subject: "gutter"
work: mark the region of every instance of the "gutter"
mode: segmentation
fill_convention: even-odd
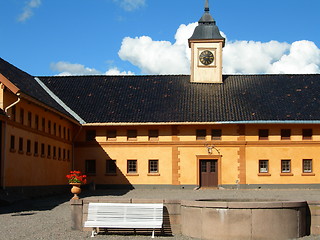
[[[320,120],[255,120],[251,121],[232,121],[210,122],[140,122],[142,123],[134,122],[120,122],[98,123],[86,123],[82,125],[85,127],[94,126],[98,127],[99,126],[129,126],[127,125],[136,126],[157,125],[208,125],[229,124],[320,124]]]

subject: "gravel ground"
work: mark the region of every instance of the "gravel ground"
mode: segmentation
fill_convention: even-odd
[[[4,206],[0,207],[0,240],[22,239],[26,240],[43,239],[78,239],[90,239],[91,232],[71,231],[70,208],[69,202],[70,195],[62,195],[60,196],[32,199],[17,202],[8,206]],[[320,190],[196,190],[143,190],[121,191],[106,191],[98,190],[93,192],[85,192],[79,196],[89,198],[95,197],[122,198],[173,199],[236,199],[263,199],[286,200],[299,200],[320,201]],[[95,237],[95,239],[126,240],[150,239],[150,236],[144,236],[106,235],[102,234]],[[155,239],[164,240],[194,240],[196,239],[178,235],[177,236],[159,237]],[[309,240],[320,239],[320,236],[307,236],[299,240]]]

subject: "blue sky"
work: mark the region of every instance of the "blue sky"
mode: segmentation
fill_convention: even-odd
[[[0,57],[32,75],[40,75],[122,74],[188,74],[189,54],[187,46],[187,39],[192,32],[203,12],[204,0],[48,0],[0,0]],[[217,22],[218,27],[227,36],[227,44],[224,50],[224,73],[320,73],[320,13],[320,0],[314,0],[210,0],[210,12]]]

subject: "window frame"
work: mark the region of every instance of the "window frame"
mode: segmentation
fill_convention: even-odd
[[[259,129],[258,132],[258,139],[261,140],[269,140],[269,129]]]
[[[127,162],[127,174],[130,175],[137,175],[138,173],[138,163],[136,159],[128,159]],[[133,167],[134,169],[132,170],[129,168]]]
[[[258,165],[259,169],[259,173],[264,174],[268,174],[269,172],[269,160],[267,159],[262,159],[260,160],[259,161],[259,167]],[[263,169],[266,168],[266,170],[262,171],[262,169]],[[267,164],[264,164],[265,163]]]
[[[281,129],[281,140],[291,140],[291,129]]]
[[[291,167],[291,159],[282,159],[281,162],[281,173],[288,174],[290,174],[292,170]],[[290,164],[287,164],[288,163]],[[285,169],[286,168],[288,169]]]
[[[213,140],[220,141],[222,138],[222,129],[212,129],[211,132],[211,140]]]
[[[148,140],[151,141],[159,141],[159,130],[157,129],[151,129],[149,130],[148,131]]]
[[[86,132],[85,138],[86,142],[92,142],[96,140],[96,130],[92,129],[88,130],[86,130],[85,134]],[[59,136],[61,137],[61,126],[59,126],[59,132],[60,132]]]
[[[96,164],[96,160],[94,159],[89,159],[85,160],[85,171],[86,175],[91,176],[97,175],[96,174],[96,169],[97,171]],[[88,165],[90,164],[94,164],[92,166]],[[91,168],[93,169],[90,169]]]
[[[207,136],[207,130],[205,129],[196,129],[196,140],[200,141],[202,140],[206,140]]]
[[[151,175],[159,175],[159,160],[157,159],[149,159],[148,162],[148,174]],[[151,169],[154,168],[154,166],[156,170]],[[155,165],[153,164],[156,163]]]
[[[138,133],[136,129],[128,129],[127,132],[127,141],[137,141],[137,139]]]
[[[313,173],[313,163],[312,159],[303,159],[302,162],[302,173],[306,173],[308,174]],[[304,163],[306,163],[309,162],[309,164],[308,164],[309,166],[308,165],[306,169],[306,164]]]
[[[313,129],[311,128],[309,129],[302,129],[302,140],[312,140],[313,136]]]
[[[117,139],[117,130],[111,129],[109,130],[107,130],[106,136],[106,140],[109,141],[116,141]]]
[[[117,175],[117,167],[116,160],[112,159],[106,159],[106,175]]]

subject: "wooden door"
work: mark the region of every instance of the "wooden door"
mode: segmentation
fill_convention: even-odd
[[[200,160],[200,187],[217,187],[218,185],[218,171],[217,160],[215,159],[207,159],[203,160]]]

